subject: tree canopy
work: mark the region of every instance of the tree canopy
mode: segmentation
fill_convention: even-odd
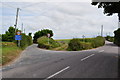
[[[115,13],[120,13],[120,2],[93,2],[90,4],[94,5],[98,5],[98,8],[104,8],[104,14],[107,14],[109,16],[114,14]]]
[[[113,37],[115,38],[114,43],[119,46],[120,46],[120,27],[118,30],[114,31],[115,36]]]
[[[47,34],[50,34],[50,37],[54,36],[53,35],[53,31],[48,29],[44,29],[35,33],[33,38],[34,38],[33,42],[36,43],[38,38],[43,36],[47,36]]]
[[[10,42],[14,41],[15,29],[14,27],[10,26],[8,30],[8,31],[5,32],[5,34],[2,34],[2,41],[10,41]]]

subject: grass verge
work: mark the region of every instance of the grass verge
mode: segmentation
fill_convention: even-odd
[[[11,62],[17,57],[19,56],[22,51],[22,49],[17,47],[15,43],[11,42],[2,42],[2,48],[0,48],[2,51],[2,56],[1,54],[0,58],[1,56],[0,65],[5,65]]]
[[[68,44],[64,44],[59,47],[51,49],[51,50],[60,51],[66,51],[68,47]]]

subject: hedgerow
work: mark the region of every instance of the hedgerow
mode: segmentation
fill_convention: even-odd
[[[105,43],[105,39],[103,37],[99,36],[95,38],[79,39],[73,39],[69,42],[68,47],[68,49],[66,50],[73,51],[84,50],[94,48],[101,46],[103,46]]]
[[[20,40],[20,46],[23,50],[24,49],[28,46],[32,44],[32,37],[24,34],[22,32],[21,37],[22,35],[22,40]]]
[[[44,36],[42,37],[41,37],[37,39],[38,47],[41,48],[47,48],[45,49],[55,48],[60,46],[60,43],[59,43],[51,38],[48,39],[48,37]],[[49,39],[49,44],[48,42]]]

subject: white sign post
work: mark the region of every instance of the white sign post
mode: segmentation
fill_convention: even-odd
[[[48,45],[49,43],[50,33],[49,35],[49,33],[47,34],[48,40]]]

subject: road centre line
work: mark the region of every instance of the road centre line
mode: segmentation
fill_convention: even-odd
[[[105,51],[103,50],[99,51],[100,53]]]
[[[80,60],[83,61],[84,61],[84,60],[89,58],[90,57],[94,56],[96,54],[92,54]]]
[[[68,69],[69,68],[71,67],[69,66],[61,70],[50,76],[43,80],[47,80],[51,78],[64,71]]]

